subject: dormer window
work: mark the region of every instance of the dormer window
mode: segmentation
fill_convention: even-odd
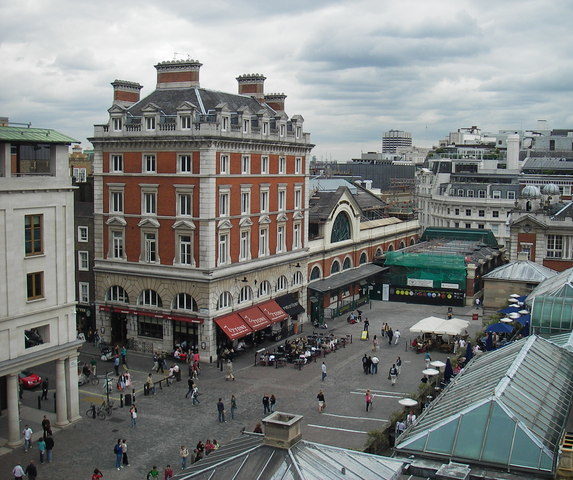
[[[243,133],[248,133],[249,131],[249,125],[250,121],[248,120],[243,120]]]
[[[300,127],[296,127],[296,138],[301,138],[302,130],[302,128]]]
[[[222,118],[222,131],[227,131],[229,128],[229,117],[225,116],[223,117]]]
[[[267,122],[263,122],[262,125],[262,134],[264,135],[268,135],[269,131],[269,123]]]
[[[285,136],[285,126],[286,125],[282,124],[280,126],[280,136],[283,137]]]
[[[122,129],[122,118],[113,118],[112,120],[113,126],[113,130],[116,131],[121,131]]]
[[[155,122],[155,117],[147,117],[145,118],[146,130],[155,130],[156,120]]]
[[[191,116],[189,115],[182,115],[181,117],[180,115],[181,129],[186,130],[191,129]]]

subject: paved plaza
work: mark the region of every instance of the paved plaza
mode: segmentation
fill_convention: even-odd
[[[418,355],[406,346],[413,337],[407,329],[422,318],[432,315],[446,317],[447,307],[373,301],[371,308],[364,306],[363,314],[369,318],[371,338],[376,333],[381,341],[379,371],[377,375],[364,375],[360,358],[366,353],[372,355],[372,342],[360,340],[361,324],[349,325],[343,317],[328,322],[328,328],[338,336],[353,335],[353,343],[326,356],[327,374],[325,381],[321,381],[321,359],[298,370],[291,365],[279,368],[254,366],[254,352],[242,353],[234,362],[236,381],[225,381],[225,374],[214,365],[203,365],[198,384],[201,392],[199,405],[193,406],[191,400],[184,398],[187,388],[187,368],[183,367],[183,380],[158,392],[155,396],[143,396],[142,385],[152,365],[151,356],[129,353],[128,361],[134,380],[139,417],[137,427],[131,429],[128,408],[117,409],[110,420],[87,419],[84,414],[91,402],[101,403],[103,396],[101,386],[80,387],[80,411],[84,416],[82,420],[55,433],[54,462],[39,466],[39,480],[61,478],[88,479],[95,466],[103,471],[105,479],[143,479],[152,465],[157,465],[161,472],[167,463],[179,467],[178,448],[185,444],[192,450],[199,440],[215,439],[222,444],[239,435],[243,428],[250,430],[263,418],[262,398],[265,393],[277,396],[276,410],[304,415],[303,437],[308,440],[348,448],[363,449],[368,431],[381,428],[392,413],[400,408],[397,399],[417,390],[425,364],[423,355]],[[0,449],[0,477],[9,478],[12,467],[19,462],[24,466],[32,459],[39,461],[38,451],[35,445],[31,452],[25,453],[21,447],[14,450]],[[36,409],[39,392],[25,392],[21,412],[23,425],[29,422],[36,433],[41,431],[40,423],[45,411]],[[128,442],[130,466],[119,471],[115,469],[113,447],[118,438],[125,438]],[[379,336],[382,323],[387,321],[394,330],[399,329],[402,335],[399,344],[390,346]],[[454,316],[470,320],[469,334],[473,336],[480,328],[482,321],[471,321],[472,307],[454,308]],[[388,379],[388,370],[398,355],[403,359],[402,372],[395,387]],[[227,423],[217,422],[216,401],[223,397],[227,412]],[[321,388],[325,393],[327,408],[321,415],[317,410],[316,395]],[[375,395],[371,412],[365,412],[364,391],[369,388]],[[90,361],[96,354],[92,346],[84,346],[79,361]],[[230,398],[233,393],[237,399],[238,409],[234,420],[230,419]],[[112,369],[112,364],[98,361],[98,375]],[[54,377],[52,365],[45,365],[37,373]],[[42,407],[53,415],[53,398],[50,392],[49,400]],[[6,420],[0,417],[0,437],[6,437]],[[445,360],[446,354],[432,353],[432,359]],[[313,326],[306,324],[302,335],[312,333]]]

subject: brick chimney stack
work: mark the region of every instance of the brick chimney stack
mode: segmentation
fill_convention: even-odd
[[[155,67],[157,71],[157,89],[196,88],[200,87],[199,78],[199,70],[202,65],[199,61],[190,59],[186,60],[178,60],[159,62]]]
[[[277,112],[284,112],[285,108],[285,99],[288,97],[283,93],[273,93],[264,96],[265,103],[270,107]]]
[[[140,100],[140,91],[142,87],[139,83],[121,80],[116,80],[110,84],[113,86],[114,90],[113,104],[128,107],[136,103]]]
[[[264,82],[267,78],[261,74],[244,74],[236,77],[238,84],[238,94],[249,95],[254,98],[258,101],[262,103],[264,100]]]

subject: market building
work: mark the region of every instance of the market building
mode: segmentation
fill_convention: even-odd
[[[289,305],[306,299],[308,155],[312,147],[309,134],[303,131],[303,116],[285,114],[285,94],[266,94],[263,75],[253,74],[237,76],[238,93],[225,93],[200,87],[200,62],[193,60],[158,62],[156,88],[144,98],[140,98],[141,84],[120,80],[113,81],[114,95],[107,122],[95,126],[94,138],[95,214],[95,258],[97,325],[104,339],[144,351],[170,350],[179,343],[199,349],[202,359],[212,359],[220,346],[244,336],[253,344],[261,335],[285,333],[296,323],[307,319],[299,307],[287,314],[276,301]]]
[[[50,379],[50,387],[56,390],[56,425],[62,426],[79,419],[79,407],[77,365],[78,349],[82,342],[76,339],[74,263],[74,245],[71,234],[74,230],[74,190],[68,168],[68,146],[77,141],[52,129],[12,126],[6,118],[0,121],[0,236],[0,325],[0,410],[7,410],[8,446],[21,444],[19,397],[20,372],[55,360],[56,376]]]

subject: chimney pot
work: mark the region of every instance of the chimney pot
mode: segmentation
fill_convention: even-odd
[[[277,112],[285,112],[285,99],[288,97],[283,93],[270,93],[272,94],[265,95],[264,99],[266,104],[270,107]]]
[[[116,79],[115,81],[111,83],[114,89],[114,93],[113,104],[125,107],[129,107],[140,100],[140,91],[143,87],[139,83]]]
[[[271,446],[286,449],[290,448],[302,438],[301,426],[302,416],[281,412],[275,412],[263,419],[265,429],[264,444]]]
[[[248,95],[255,99],[261,103],[264,101],[264,81],[267,79],[264,75],[256,73],[252,74],[247,74],[239,75],[236,79],[238,83],[238,93],[242,95]]]
[[[190,60],[176,60],[160,62],[155,66],[157,73],[157,89],[195,88],[200,87],[199,74],[202,64],[197,60],[188,59]]]

